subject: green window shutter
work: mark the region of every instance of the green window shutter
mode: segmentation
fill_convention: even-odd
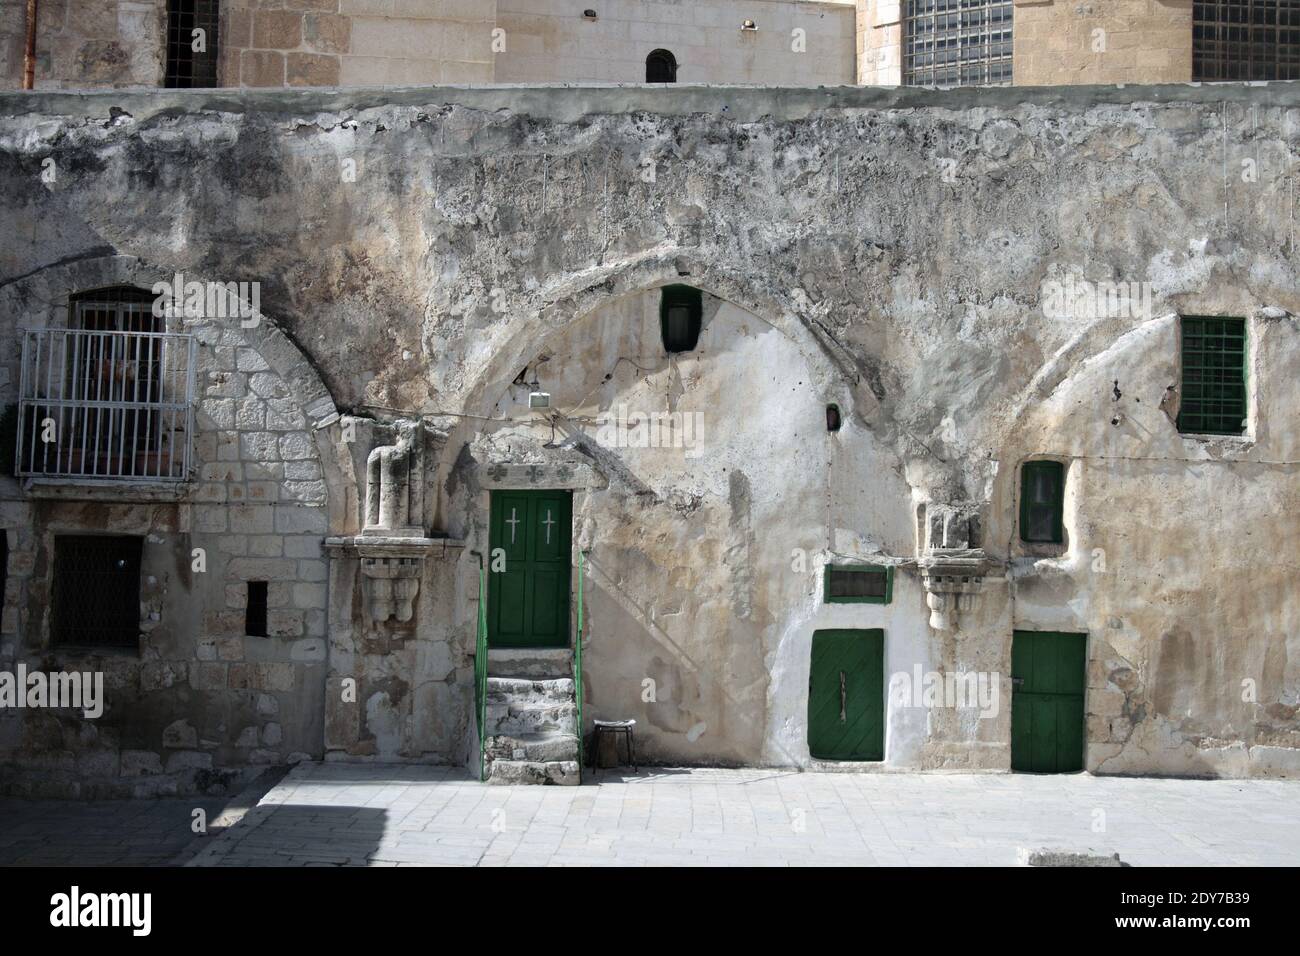
[[[689,352],[696,347],[701,329],[702,319],[702,293],[697,289],[683,285],[672,285],[663,288],[661,295],[660,317],[663,342],[666,351],[670,353]]]
[[[1063,463],[1053,461],[1028,461],[1022,465],[1020,499],[1020,538],[1025,542],[1063,543],[1063,497],[1065,474]]]
[[[827,564],[824,573],[823,603],[864,603],[889,604],[892,600],[893,567],[878,565],[833,565]]]
[[[1244,319],[1228,317],[1183,316],[1181,320],[1182,364],[1182,391],[1177,426],[1181,433],[1239,435],[1244,434],[1247,411],[1246,386],[1246,332]]]

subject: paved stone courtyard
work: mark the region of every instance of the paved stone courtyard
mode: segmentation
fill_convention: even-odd
[[[608,771],[581,787],[484,786],[457,768],[370,765],[300,764],[240,819],[236,800],[202,799],[81,802],[0,800],[0,865],[535,865],[1015,865],[1020,848],[1115,852],[1132,865],[1300,865],[1300,781],[1203,781],[1111,777],[947,774],[922,775],[647,769],[636,775]],[[207,811],[211,835],[196,838],[189,828],[194,807]]]
[[[467,778],[461,769],[310,764],[297,767],[246,816],[197,854],[190,865],[1015,865],[1019,848],[1116,851],[1132,865],[1300,865],[1300,781],[1216,781],[1070,776],[846,773],[644,769],[639,775],[605,772],[582,787],[485,786]]]

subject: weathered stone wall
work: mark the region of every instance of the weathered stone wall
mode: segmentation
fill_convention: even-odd
[[[989,720],[968,709],[889,706],[886,768],[1007,768],[1013,629],[1070,630],[1089,634],[1088,767],[1096,771],[1241,775],[1295,771],[1299,751],[1296,576],[1300,548],[1284,519],[1296,509],[1296,259],[1293,221],[1299,92],[1277,84],[1259,87],[965,91],[633,89],[418,90],[395,94],[114,95],[1,98],[0,177],[13,239],[0,249],[0,274],[13,280],[108,250],[158,269],[263,281],[262,311],[301,348],[340,408],[368,418],[424,415],[433,434],[425,527],[471,543],[458,559],[428,564],[408,654],[420,680],[376,638],[350,633],[338,651],[369,656],[356,728],[342,725],[336,749],[359,756],[461,760],[477,569],[471,550],[486,545],[485,491],[515,466],[585,467],[574,538],[591,548],[590,716],[639,716],[653,756],[668,761],[807,764],[804,707],[813,628],[884,626],[888,672],[981,670],[999,675],[1003,708]],[[1250,317],[1252,406],[1246,436],[1201,440],[1178,434],[1177,312]],[[531,368],[570,407],[589,413],[621,402],[705,410],[706,440],[695,460],[671,450],[618,450],[537,430],[512,384]],[[930,629],[916,560],[918,507],[974,510],[993,566],[979,602],[949,632]],[[1018,466],[1029,457],[1053,456],[1069,463],[1065,548],[1047,554],[1020,547],[1015,524]],[[791,569],[793,550],[868,556],[897,565],[894,601],[885,607],[823,606],[814,576]],[[700,354],[669,361],[654,353],[653,288],[685,281],[709,292],[714,318]],[[1133,315],[1045,309],[1044,283],[1067,277],[1147,283],[1151,307]],[[329,484],[331,533],[355,532],[355,493],[341,477]],[[359,614],[342,570],[331,586],[331,621]],[[837,394],[849,423],[828,437],[820,415]],[[604,380],[625,346],[651,361]],[[46,157],[62,171],[53,186],[39,180]],[[640,700],[645,677],[660,684],[655,705]]]
[[[497,57],[497,82],[607,82],[640,83],[646,79],[646,57],[657,48],[671,51],[677,62],[679,83],[753,83],[771,85],[852,85],[855,81],[854,8],[844,3],[807,0],[719,0],[608,0],[594,7],[599,17],[593,21],[582,18],[583,5],[556,0],[498,0],[498,26],[505,30],[506,51]],[[753,20],[756,30],[742,31],[741,24]]]
[[[30,672],[103,672],[107,694],[104,716],[91,721],[70,710],[0,710],[0,758],[6,791],[80,796],[151,795],[229,786],[242,778],[240,768],[321,756],[327,600],[323,536],[328,527],[326,471],[312,430],[317,420],[333,413],[333,403],[290,343],[268,324],[245,328],[243,321],[169,319],[169,331],[193,333],[197,340],[193,478],[182,486],[94,487],[49,482],[20,487],[12,478],[0,478],[0,511],[12,539],[0,656],[4,671],[22,662]],[[55,539],[60,533],[136,535],[144,541],[141,574],[141,639],[138,649],[81,650],[56,646],[51,639],[51,593]],[[8,347],[0,372],[6,406],[13,401],[18,378],[17,328],[67,328],[69,295],[124,284],[146,289],[169,278],[132,256],[86,256],[0,285],[0,314]],[[244,634],[249,580],[268,581],[268,637]],[[335,493],[345,497],[347,485],[334,478]]]
[[[1082,3],[1059,0],[1017,0],[1014,9],[1013,41],[1014,81],[1017,85],[1190,82],[1192,76],[1192,0],[1088,0]]]
[[[42,0],[39,5],[35,71],[37,89],[158,86],[162,85],[166,10],[165,0]],[[0,90],[21,88],[26,38],[26,3],[12,0],[0,6]]]

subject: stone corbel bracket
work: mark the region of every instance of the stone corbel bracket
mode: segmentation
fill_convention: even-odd
[[[918,513],[921,550],[918,562],[930,612],[929,625],[940,632],[956,628],[960,614],[972,612],[977,608],[986,573],[991,563],[982,546],[982,502],[937,503],[932,502],[921,506]]]
[[[955,551],[931,551],[918,561],[930,613],[929,624],[937,630],[946,631],[955,628],[959,614],[973,611],[977,608],[989,562],[981,548]]]
[[[412,618],[426,559],[456,557],[465,545],[464,541],[447,538],[433,538],[399,533],[390,535],[370,534],[326,539],[325,545],[331,552],[355,557],[360,561],[365,599],[371,619],[378,624],[393,618],[400,623],[409,622]]]

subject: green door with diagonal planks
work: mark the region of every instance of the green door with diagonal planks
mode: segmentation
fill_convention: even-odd
[[[1087,634],[1014,630],[1012,653],[1011,767],[1017,772],[1057,773],[1081,771],[1084,763],[1085,695]]]
[[[490,646],[500,648],[556,648],[569,646],[569,611],[571,516],[571,493],[567,491],[496,491],[491,494],[488,614]]]
[[[817,630],[813,635],[808,705],[808,738],[810,754],[814,759],[869,761],[884,760],[884,631],[875,630]]]

